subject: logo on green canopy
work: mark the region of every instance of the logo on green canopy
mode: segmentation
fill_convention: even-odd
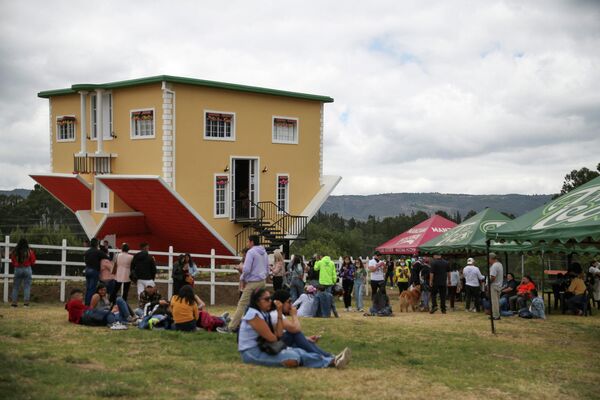
[[[475,233],[476,227],[474,222],[470,223],[462,224],[456,227],[452,230],[447,232],[444,236],[436,245],[437,246],[452,244],[463,241],[469,238]]]
[[[534,223],[531,229],[536,230],[544,229],[554,227],[560,225],[565,225],[579,223],[592,219],[597,220],[600,216],[600,185],[594,185],[564,195],[549,204],[543,211],[541,219]]]
[[[490,220],[483,222],[480,226],[480,230],[484,233],[488,233],[486,232],[492,231],[503,225],[507,223],[507,221],[494,221]]]

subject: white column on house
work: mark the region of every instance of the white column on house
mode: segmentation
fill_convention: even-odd
[[[80,154],[85,156],[86,150],[87,134],[86,127],[87,129],[86,112],[86,105],[87,91],[80,91],[80,119],[79,124],[81,139]]]
[[[104,91],[103,89],[96,89],[96,129],[97,149],[96,154],[103,154],[103,100],[102,95]]]

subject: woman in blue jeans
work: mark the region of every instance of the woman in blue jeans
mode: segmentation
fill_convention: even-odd
[[[23,288],[24,306],[28,308],[30,299],[30,292],[32,280],[32,266],[35,265],[36,260],[35,253],[29,247],[26,239],[22,238],[19,241],[10,256],[11,262],[14,268],[14,272],[11,307],[17,307],[18,297],[18,292],[21,285],[23,282]]]
[[[278,317],[276,321],[271,321],[270,313],[272,304],[270,292],[264,288],[258,288],[251,295],[249,307],[242,319],[239,331],[238,347],[243,363],[275,367],[296,367],[301,366],[313,368],[324,368],[335,365],[335,358],[325,356],[321,354],[308,352],[302,349],[288,347],[274,355],[262,351],[259,347],[259,337],[270,343],[278,341],[283,335],[283,322],[282,313],[283,303],[275,301],[276,309]]]
[[[120,297],[117,298],[115,303],[113,306],[109,299],[106,286],[100,282],[97,287],[96,292],[92,297],[90,304],[91,309],[85,312],[94,320],[103,322],[115,329],[126,329],[125,324],[129,321],[130,317],[129,309],[126,302]]]

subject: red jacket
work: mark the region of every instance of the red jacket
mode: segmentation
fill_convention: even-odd
[[[79,325],[81,319],[83,315],[86,310],[92,308],[85,305],[82,301],[77,299],[73,299],[68,302],[65,306],[65,308],[68,312],[68,321]]]
[[[530,282],[526,284],[520,284],[517,288],[517,294],[520,295],[529,295],[532,290],[535,289],[535,284],[531,282]]]
[[[16,255],[13,251],[10,256],[11,262],[14,267],[29,267],[34,265],[36,261],[36,257],[34,252],[30,248],[28,258],[22,263],[18,263]]]

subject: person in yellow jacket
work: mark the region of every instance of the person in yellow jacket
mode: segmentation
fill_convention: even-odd
[[[319,284],[325,287],[326,291],[331,292],[331,288],[336,284],[337,280],[337,275],[335,265],[331,260],[329,256],[325,256],[315,263],[314,270],[319,272]]]
[[[406,263],[404,259],[401,259],[398,263],[395,269],[394,281],[398,287],[400,293],[405,290],[407,290],[409,286],[410,272],[410,267]]]

